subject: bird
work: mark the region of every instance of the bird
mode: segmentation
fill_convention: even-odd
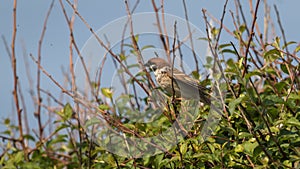
[[[155,57],[150,59],[149,59],[145,65],[144,63],[144,66],[149,68],[150,70],[154,72],[155,78],[157,83],[160,88],[168,94],[177,97],[175,98],[189,99],[187,100],[195,99],[207,105],[210,105],[210,101],[208,92],[207,94],[208,89],[205,87],[199,84],[199,83],[196,79],[192,78],[181,71],[173,67],[165,60],[161,58]]]

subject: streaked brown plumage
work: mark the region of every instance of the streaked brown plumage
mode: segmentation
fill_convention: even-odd
[[[172,95],[174,90],[175,92],[175,96],[180,98],[189,99],[195,99],[199,100],[205,104],[210,104],[210,101],[208,97],[208,94],[206,93],[207,89],[199,84],[197,80],[192,78],[175,68],[174,67],[172,71],[172,66],[163,59],[161,58],[152,58],[144,65],[150,68],[154,72],[156,79],[157,82],[160,87],[168,93]],[[173,86],[172,84],[173,81]]]

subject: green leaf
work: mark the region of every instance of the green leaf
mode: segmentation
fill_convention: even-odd
[[[234,114],[234,111],[237,105],[240,104],[244,97],[242,96],[238,97],[240,98],[235,99],[229,103],[229,112],[232,114]]]
[[[242,24],[239,28],[239,30],[242,34],[246,29],[246,28],[245,24]]]
[[[198,40],[208,41],[208,38],[206,37],[202,37],[198,38]]]
[[[5,126],[6,125],[9,125],[10,123],[10,119],[8,118],[7,117],[4,121]]]
[[[26,134],[22,137],[24,137],[24,139],[31,140],[31,141],[35,141],[35,139],[32,135]]]
[[[107,105],[105,104],[101,104],[97,107],[101,110],[109,110],[111,108]]]
[[[285,81],[281,81],[281,82],[275,84],[275,88],[277,89],[279,93],[281,93],[285,86],[286,87],[288,85]]]
[[[130,44],[124,44],[122,45],[133,49],[133,46]]]
[[[139,68],[139,64],[132,64],[127,66],[128,69],[133,68]]]
[[[287,74],[289,74],[288,70],[287,69],[286,64],[280,64],[280,67],[283,72]]]
[[[50,148],[50,146],[54,145],[52,144],[67,142],[68,135],[64,134],[60,134],[62,135],[57,135],[56,138],[55,138],[51,140],[50,139],[47,145],[48,148]]]
[[[272,43],[272,47],[273,46],[278,49],[280,48],[280,39],[277,35],[277,37],[275,37],[275,41]]]
[[[97,124],[104,123],[102,122],[101,121],[101,120],[97,118],[92,118],[88,120],[85,124],[85,128],[89,128],[87,127]]]
[[[214,36],[215,36],[219,33],[219,29],[215,27],[214,26],[211,30],[211,34]]]
[[[180,151],[183,155],[187,152],[187,148],[188,148],[186,143],[183,143],[180,147]]]
[[[251,72],[250,72],[245,75],[245,78],[248,79],[253,76],[258,75],[256,76],[261,76],[262,74],[259,70],[255,70]]]
[[[253,155],[255,158],[259,156],[263,151],[264,150],[260,147],[262,146],[259,146],[255,147],[253,151]]]
[[[243,57],[239,59],[238,64],[238,68],[241,69],[243,67],[244,57]]]
[[[23,151],[21,151],[17,153],[13,158],[15,163],[18,163],[24,160],[24,155]]]
[[[271,106],[277,103],[283,103],[283,99],[276,95],[269,95],[265,97],[263,101],[264,105],[268,106],[269,104]]]
[[[240,136],[238,137],[242,139],[247,138],[253,137],[253,135],[247,132],[241,132],[237,135]]]
[[[249,141],[247,141],[243,143],[243,145],[245,152],[251,155],[253,154],[253,152],[258,145],[258,143],[256,142],[253,143]]]
[[[222,44],[218,46],[219,51],[220,50],[226,47],[231,46],[231,44],[229,43],[225,44]]]
[[[300,94],[298,93],[299,94],[293,93],[291,93],[289,97],[289,99],[300,100]]]
[[[65,121],[71,118],[72,117],[73,111],[71,106],[68,102],[64,107],[62,111],[58,111],[57,114]]]
[[[200,77],[199,73],[197,72],[199,71],[192,71],[192,77],[196,79],[199,79]]]
[[[110,98],[111,100],[112,96],[112,90],[109,88],[101,88],[101,91],[104,96]]]
[[[65,128],[71,127],[70,126],[64,123],[63,123],[58,127],[56,128],[55,133],[56,133]]]
[[[285,123],[287,125],[295,126],[296,127],[300,127],[300,123],[299,120],[294,117],[292,117],[288,119]]]
[[[267,61],[272,62],[277,59],[280,58],[281,54],[279,50],[275,49],[272,49],[264,53],[264,57]]]
[[[207,56],[206,59],[207,64],[211,64],[213,60],[213,58],[209,56]]]
[[[71,118],[73,113],[73,111],[71,105],[68,103],[67,103],[64,108],[64,112],[63,110],[64,114],[64,116],[66,120]]]
[[[239,152],[243,152],[244,151],[244,147],[240,144],[236,146],[234,150],[234,151],[238,153]]]
[[[234,50],[228,49],[223,49],[223,50],[219,52],[221,53],[228,53],[236,55],[236,52]]]
[[[297,42],[293,41],[289,41],[291,42],[288,42],[284,45],[283,45],[282,49],[284,49],[288,46],[292,44],[297,44]]]
[[[139,38],[139,35],[138,34],[134,36],[135,41],[138,42]]]
[[[300,45],[296,47],[295,52],[296,53],[298,53],[300,50]]]
[[[122,61],[126,60],[126,56],[124,54],[120,54],[119,57],[121,61]]]
[[[149,48],[155,48],[155,46],[153,45],[145,45],[147,46],[143,46],[141,50],[142,51]]]

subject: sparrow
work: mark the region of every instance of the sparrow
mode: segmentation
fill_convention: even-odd
[[[207,105],[210,105],[210,99],[209,99],[206,87],[200,85],[198,81],[197,80],[190,77],[184,73],[175,68],[171,66],[168,62],[161,58],[152,58],[148,60],[148,61],[145,65],[147,68],[148,66],[150,70],[154,72],[155,78],[157,83],[160,88],[168,94],[173,96],[173,95],[177,97],[175,98],[192,99],[196,99]]]

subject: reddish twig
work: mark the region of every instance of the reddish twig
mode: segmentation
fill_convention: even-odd
[[[24,153],[25,160],[28,161],[28,157],[27,148],[24,141],[23,127],[22,120],[22,110],[20,106],[19,100],[18,89],[18,82],[19,78],[17,72],[17,65],[15,49],[15,44],[17,29],[17,0],[14,0],[13,7],[13,23],[11,48],[11,58],[13,74],[14,85],[13,86],[13,95],[17,113],[18,119],[19,137],[20,142],[22,146]]]
[[[242,75],[242,77],[244,77],[246,72],[247,72],[248,67],[247,64],[248,57],[246,56],[248,55],[251,44],[254,34],[254,29],[256,22],[258,9],[260,1],[261,0],[258,0],[256,4],[255,12],[254,13],[252,18],[253,18],[252,24],[250,32],[248,41],[245,53],[244,62],[243,61],[244,69]]]

